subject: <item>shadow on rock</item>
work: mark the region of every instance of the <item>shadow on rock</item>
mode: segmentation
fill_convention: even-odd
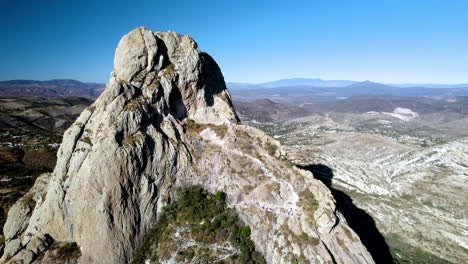
[[[372,256],[375,262],[379,264],[382,263],[394,263],[392,256],[384,238],[377,228],[373,219],[368,213],[354,205],[352,198],[345,193],[332,187],[332,183],[333,173],[332,169],[325,165],[321,164],[313,164],[315,165],[299,166],[301,168],[312,172],[315,178],[322,181],[330,190],[336,201],[337,208],[344,216],[350,226],[360,238],[362,242]]]

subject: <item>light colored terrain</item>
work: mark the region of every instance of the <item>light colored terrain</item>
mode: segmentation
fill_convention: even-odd
[[[440,143],[440,138],[427,138],[400,134],[395,126],[402,122],[428,122],[428,117],[419,118],[415,113],[405,110],[390,114],[386,113],[344,114],[332,114],[340,123],[336,122],[329,115],[317,115],[286,121],[272,123],[254,124],[279,140],[286,146],[287,157],[295,163],[304,165],[321,164],[332,170],[332,186],[347,193],[358,207],[368,212],[374,219],[378,228],[392,247],[402,242],[456,263],[463,263],[468,257],[468,223],[466,218],[468,195],[468,136]],[[380,129],[370,128],[373,123],[380,123]]]

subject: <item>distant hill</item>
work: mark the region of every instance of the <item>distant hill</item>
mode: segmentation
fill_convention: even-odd
[[[452,113],[464,116],[468,115],[468,97],[456,97],[448,99],[436,99],[424,97],[407,97],[387,95],[357,95],[341,100],[322,102],[315,102],[310,104],[306,104],[300,107],[295,105],[275,102],[268,99],[257,100],[250,102],[245,102],[234,100],[234,106],[242,121],[248,121],[254,120],[260,122],[267,122],[292,119],[319,113],[346,113],[363,114],[367,112],[392,112],[396,108],[405,108],[410,109],[421,114],[431,114],[436,113],[445,114]]]
[[[238,83],[227,83],[227,84],[233,95],[239,101],[252,101],[260,99],[270,99],[276,102],[299,104],[320,101],[326,101],[343,99],[355,95],[380,95],[413,96],[445,97],[456,96],[468,96],[468,85],[463,87],[457,87],[463,85],[451,85],[454,87],[439,88],[416,86],[404,87],[379,83],[368,81],[359,82],[343,80],[328,80],[301,78],[296,78],[292,79],[284,79],[272,82],[260,84]],[[25,97],[37,96],[47,98],[74,96],[96,98],[105,88],[105,83],[90,83],[69,79],[61,79],[57,80],[42,81],[30,80],[18,80],[0,81],[0,95],[6,96]]]
[[[307,109],[301,108],[296,106],[277,103],[267,99],[263,99],[252,102],[240,102],[234,101],[234,107],[237,113],[242,121],[249,121],[268,122],[280,120],[286,120],[294,118],[307,116],[313,113]]]
[[[399,96],[422,97],[445,97],[468,96],[468,87],[458,88],[438,88],[416,87],[397,87],[368,81],[354,83],[345,87],[320,87],[304,85],[289,86],[269,88],[267,87],[253,87],[250,89],[232,89],[233,98],[238,101],[252,101],[262,99],[269,99],[278,102],[300,105],[314,102],[327,101],[333,101],[345,99],[352,96],[361,95],[388,95]]]
[[[405,83],[401,84],[388,84],[390,85],[403,88],[408,87],[417,87],[436,88],[459,88],[468,87],[468,84],[441,84],[423,83]]]
[[[58,97],[54,98],[36,97],[18,97],[0,96],[0,131],[4,129],[8,130],[39,131],[53,131],[61,133],[71,125],[82,111],[95,100],[91,98],[77,97]]]
[[[349,80],[325,80],[318,78],[290,78],[288,79],[282,79],[270,82],[260,83],[240,83],[228,82],[227,85],[230,89],[235,90],[258,89],[276,88],[280,87],[303,86],[315,87],[332,88],[337,88],[348,87],[355,84],[358,85],[369,84],[367,85],[373,84],[374,85],[379,83],[368,81],[361,82]],[[445,84],[423,83],[387,83],[379,85],[385,85],[393,87],[402,88],[413,88],[417,87],[432,88],[461,88],[468,87],[468,84]]]
[[[63,79],[59,80],[40,81],[30,80],[18,80],[0,81],[0,95],[17,96],[39,96],[48,98],[55,97],[75,96],[88,97],[96,97],[105,89],[105,84],[101,83],[87,83],[69,79]]]
[[[229,89],[232,90],[243,90],[260,89],[264,89],[269,87],[267,87],[255,84],[245,83],[241,83],[227,82],[226,84]]]
[[[330,112],[353,113],[361,114],[372,111],[381,112],[391,112],[397,107],[411,109],[421,114],[442,113],[456,113],[462,115],[468,115],[468,98],[464,97],[456,97],[449,99],[433,99],[425,97],[409,97],[386,95],[355,95],[357,96],[352,96],[347,99],[333,102],[325,102],[308,105],[309,109],[315,112]]]
[[[326,87],[344,87],[356,83],[356,81],[344,80],[324,80],[317,78],[293,78],[289,79],[283,79],[271,82],[264,83],[258,84],[261,86],[273,88],[273,87],[294,86],[301,85],[305,86]]]
[[[356,82],[345,87],[345,88],[350,89],[360,89],[364,90],[371,89],[371,90],[378,89],[392,89],[396,87],[384,84],[368,81],[364,81],[362,82]]]

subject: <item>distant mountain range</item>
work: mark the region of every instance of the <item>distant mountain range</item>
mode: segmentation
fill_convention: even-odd
[[[459,97],[468,96],[468,86],[457,88],[439,88],[417,87],[399,87],[367,81],[363,82],[357,82],[344,87],[321,87],[302,85],[275,87],[252,86],[248,88],[239,89],[230,87],[234,99],[238,101],[252,101],[262,99],[269,99],[275,102],[294,104],[298,105],[322,101],[334,101],[344,99],[357,95],[387,95],[417,97]]]
[[[355,95],[382,95],[386,94],[400,96],[429,96],[433,97],[468,96],[468,84],[449,85],[439,84],[397,84],[399,85],[377,83],[369,81],[359,82],[347,80],[330,80],[299,78],[286,79],[265,83],[258,84],[240,83],[227,83],[227,85],[232,91],[234,98],[249,101],[260,99],[270,99],[277,102],[285,102],[304,103],[312,101],[324,101],[340,99]],[[47,98],[73,96],[77,96],[93,98],[97,97],[105,88],[105,83],[88,83],[70,79],[62,79],[58,80],[41,81],[31,80],[18,80],[0,81],[0,95],[6,96],[25,97],[35,96]]]
[[[252,89],[265,88],[274,88],[281,87],[298,86],[321,87],[339,88],[357,84],[370,84],[375,82],[366,81],[362,82],[347,80],[324,80],[317,78],[292,78],[288,79],[282,79],[275,81],[270,82],[253,84],[254,83],[239,83],[229,82],[227,83],[228,87],[234,90]],[[468,84],[444,84],[422,83],[410,83],[396,84],[384,84],[389,86],[402,88],[413,87],[438,88],[455,88],[468,87]]]
[[[101,83],[87,83],[69,79],[61,79],[59,80],[40,81],[32,80],[18,80],[0,81],[0,94],[10,96],[26,96],[55,97],[73,96],[90,97],[96,97],[105,89],[105,84]]]
[[[260,84],[260,86],[271,87],[292,86],[303,85],[321,87],[344,87],[356,83],[356,81],[344,80],[324,80],[317,78],[309,79],[311,78],[294,78],[290,79],[283,79],[271,82],[263,83]]]

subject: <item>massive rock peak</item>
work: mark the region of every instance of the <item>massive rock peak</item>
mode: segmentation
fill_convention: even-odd
[[[143,27],[134,30],[122,38],[116,50],[115,69],[105,90],[92,106],[87,108],[65,133],[58,154],[57,164],[52,174],[45,174],[38,178],[34,187],[10,209],[4,231],[6,242],[1,262],[31,262],[39,259],[50,260],[51,243],[76,243],[80,250],[79,263],[128,263],[134,250],[140,246],[144,235],[156,222],[162,208],[173,200],[175,189],[198,185],[211,192],[226,192],[228,206],[234,208],[243,222],[251,227],[251,237],[258,251],[264,255],[268,263],[289,263],[296,261],[311,263],[373,263],[372,258],[336,208],[329,190],[309,173],[291,166],[287,161],[279,143],[258,130],[238,124],[220,69],[209,55],[199,51],[196,44],[190,37],[171,32],[153,32]]]
[[[121,39],[115,52],[114,69],[108,89],[115,89],[117,93],[124,89],[135,89],[135,95],[142,95],[146,98],[151,98],[151,103],[156,103],[159,110],[164,114],[170,114],[179,119],[190,118],[197,122],[204,123],[216,123],[237,122],[238,120],[232,106],[228,92],[221,71],[216,63],[208,54],[200,52],[195,41],[189,36],[178,34],[174,32],[158,32],[154,33],[143,26],[130,32]]]

